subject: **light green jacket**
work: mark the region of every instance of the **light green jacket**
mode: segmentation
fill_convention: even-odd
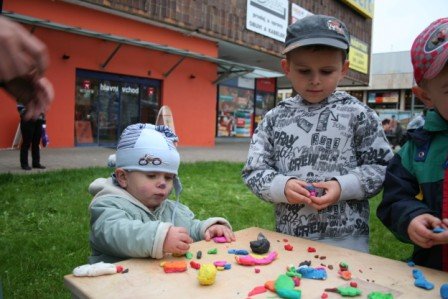
[[[214,224],[222,224],[231,228],[230,223],[223,218],[218,217],[210,218],[204,221],[194,219],[194,213],[186,206],[167,199],[154,212],[150,210],[125,190],[114,184],[112,179],[98,178],[89,187],[89,191],[94,197],[89,207],[91,219],[90,224],[90,245],[93,253],[89,258],[89,263],[95,263],[101,261],[113,263],[128,258],[143,258],[150,257],[159,259],[164,256],[163,245],[170,226],[185,227],[194,241],[202,240],[208,227]],[[175,216],[174,223],[171,222],[175,210]]]

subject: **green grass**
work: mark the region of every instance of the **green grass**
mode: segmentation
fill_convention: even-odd
[[[70,293],[63,287],[63,276],[71,272],[74,267],[86,263],[89,254],[88,239],[89,222],[88,215],[88,207],[91,197],[87,191],[88,184],[98,177],[108,177],[112,171],[107,168],[88,168],[90,169],[56,171],[29,175],[1,174],[0,179],[0,276],[5,298],[70,298]],[[240,173],[243,163],[208,162],[181,164],[180,175],[184,190],[180,200],[194,211],[197,218],[202,219],[213,216],[221,216],[227,218],[236,230],[254,226],[274,230],[274,219],[273,206],[256,198],[241,181]],[[373,214],[381,198],[372,198],[371,237],[371,254],[402,260],[410,256],[411,246],[400,243],[382,225]]]

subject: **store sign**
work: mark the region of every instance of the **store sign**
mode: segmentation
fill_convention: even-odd
[[[313,15],[314,14],[305,9],[294,3],[292,3],[291,8],[291,24],[296,22],[296,21],[305,17],[309,15]]]
[[[346,4],[354,9],[358,12],[365,17],[369,18],[373,18],[374,12],[374,0],[342,0],[342,2],[346,3]]]
[[[125,86],[127,87],[122,87],[121,89],[122,93],[127,94],[139,94],[139,89],[138,87],[134,88],[133,88],[129,86]]]
[[[256,79],[256,87],[257,91],[261,91],[274,93],[276,88],[276,79],[274,78],[258,78],[260,79]]]
[[[255,87],[255,80],[251,78],[238,77],[237,82],[237,86],[243,88],[254,89]]]
[[[285,40],[288,23],[288,8],[289,0],[247,0],[247,4],[246,27],[247,29],[282,42]]]
[[[100,91],[103,91],[110,92],[108,91],[117,92],[119,91],[119,87],[117,86],[111,86],[106,84],[100,83]]]
[[[351,35],[350,42],[349,58],[350,64],[350,68],[356,71],[366,74],[368,73],[368,63],[369,59],[368,48],[368,44],[367,44],[352,36]]]

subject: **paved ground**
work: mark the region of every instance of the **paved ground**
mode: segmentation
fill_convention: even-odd
[[[109,155],[114,153],[115,149],[98,147],[75,147],[73,148],[45,148],[41,150],[41,164],[45,165],[48,169],[42,170],[34,169],[30,171],[25,171],[20,168],[19,157],[19,150],[0,150],[0,173],[32,173],[60,169],[81,168],[99,166],[106,166]],[[245,162],[249,145],[249,140],[244,140],[235,141],[217,141],[216,146],[212,148],[192,147],[179,147],[179,151],[181,156],[181,162],[214,161],[222,161]],[[29,158],[31,163],[31,156]]]

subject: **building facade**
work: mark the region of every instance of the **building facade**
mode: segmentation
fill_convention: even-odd
[[[389,118],[390,119],[394,116],[402,125],[405,128],[408,122],[415,116],[420,114],[424,108],[424,104],[412,92],[412,88],[415,84],[413,77],[413,69],[410,55],[410,51],[402,51],[398,52],[378,53],[372,55],[370,85],[362,87],[344,87],[340,89],[345,90],[365,103],[377,112],[381,119]]]
[[[332,15],[344,21],[352,34],[351,60],[353,67],[342,83],[343,86],[368,85],[373,1],[335,0],[303,1],[273,0],[268,1],[254,0],[212,1],[202,0],[81,0],[3,0],[3,15],[19,22],[45,43],[49,49],[51,62],[47,75],[54,85],[56,97],[47,116],[47,127],[52,147],[97,146],[114,146],[121,132],[128,124],[138,122],[154,122],[161,105],[168,105],[172,110],[181,146],[214,146],[216,136],[249,137],[265,112],[274,106],[278,88],[288,88],[289,84],[281,74],[280,62],[286,26],[305,12]],[[0,135],[0,148],[11,147],[19,120],[15,102],[7,99],[8,95],[0,90],[1,101],[0,120],[3,129]],[[266,33],[261,32],[269,22]],[[266,23],[261,25],[257,21]]]

